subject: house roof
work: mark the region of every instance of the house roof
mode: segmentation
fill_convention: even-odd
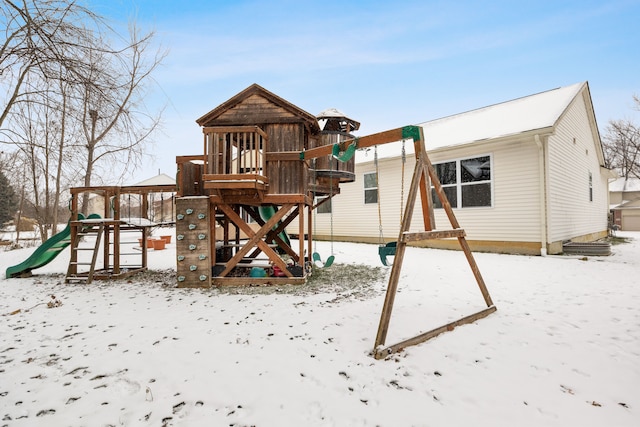
[[[169,185],[175,185],[177,180],[163,173],[161,173],[156,176],[147,179],[137,183],[133,186],[148,186]]]
[[[422,123],[428,150],[519,134],[531,131],[553,127],[576,96],[580,93],[587,83],[582,82],[532,95],[450,116]]]
[[[317,119],[321,130],[335,130],[346,131],[350,133],[359,129],[360,123],[355,120],[350,118],[344,113],[336,108],[329,108],[317,114]]]
[[[631,178],[625,179],[623,176],[609,183],[609,192],[640,192],[640,179],[636,178]]]
[[[259,124],[274,122],[278,122],[280,112],[285,111],[299,122],[305,123],[313,132],[319,132],[319,126],[316,117],[286,100],[260,86],[254,83],[242,91],[196,120],[197,124],[201,126],[208,126],[217,125],[219,121],[223,121],[223,114],[237,107],[244,102],[252,98],[258,97],[268,101],[267,105],[260,103],[257,107],[260,112],[259,117],[250,116],[246,117],[253,124]],[[278,108],[264,108],[268,105]],[[241,123],[232,123],[235,125]],[[262,122],[257,123],[256,120]],[[226,125],[229,123],[222,123]]]
[[[543,131],[551,131],[572,102],[583,90],[588,89],[587,81],[574,84],[554,89],[457,114],[421,123],[418,125],[423,127],[427,151],[429,151],[522,134],[538,130]],[[400,156],[399,143],[379,147],[379,158]],[[372,157],[359,155],[358,162],[371,161]],[[413,153],[413,144],[407,144],[406,149],[408,153]]]
[[[629,200],[625,200],[621,203],[617,205],[610,205],[610,210],[640,210],[640,198],[635,198],[637,199]]]

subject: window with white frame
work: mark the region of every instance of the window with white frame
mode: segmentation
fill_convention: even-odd
[[[327,197],[323,197],[321,198],[317,198],[317,203],[319,204],[317,208],[317,213],[320,214],[329,213],[329,215],[332,211],[332,200]]]
[[[589,197],[589,201],[592,202],[593,202],[593,177],[591,172],[589,172],[588,177],[588,181]]]
[[[492,164],[490,155],[475,157],[433,164],[443,188],[443,190],[452,208],[488,207],[492,207],[492,173],[491,175]],[[435,208],[442,208],[442,205],[432,186],[432,198]]]
[[[364,185],[364,204],[377,203],[378,201],[378,186],[377,177],[376,173],[365,173],[363,177]]]

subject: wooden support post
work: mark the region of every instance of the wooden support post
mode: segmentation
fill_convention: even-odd
[[[430,163],[426,154],[425,142],[420,131],[421,138],[418,140],[414,140],[414,149],[417,163],[419,161],[425,165],[422,169],[420,179],[420,194],[421,198],[424,227],[426,231],[434,230],[436,228],[435,219],[431,196],[429,167]],[[425,157],[422,160],[421,157]]]
[[[305,266],[304,245],[305,241],[304,236],[304,209],[305,205],[301,203],[298,205],[299,219],[298,228],[299,232],[298,234],[299,246],[298,263],[305,271]]]
[[[148,263],[148,253],[147,240],[149,236],[149,227],[142,227],[141,233],[142,237],[141,252],[142,250],[141,259],[141,267],[146,270]]]
[[[308,207],[308,217],[307,234],[308,238],[307,245],[307,255],[310,262],[311,262],[313,250],[313,207],[311,203]]]
[[[401,237],[409,230],[413,213],[415,203],[419,188],[419,184],[423,170],[423,164],[419,161],[415,167],[400,229],[399,237],[396,248],[396,252],[388,284],[375,343],[376,348],[385,343],[394,302],[396,294],[406,247],[406,243]]]

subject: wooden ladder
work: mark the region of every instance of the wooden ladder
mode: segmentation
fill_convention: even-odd
[[[93,226],[81,225],[77,227],[75,239],[72,239],[71,256],[65,280],[65,284],[73,282],[89,284],[92,282],[95,270],[95,267],[105,225],[101,223]],[[81,237],[86,236],[96,234],[95,244],[92,246],[80,247]],[[78,261],[78,253],[82,251],[92,251],[91,262],[82,261]],[[78,272],[78,266],[89,266],[89,270],[84,272]]]

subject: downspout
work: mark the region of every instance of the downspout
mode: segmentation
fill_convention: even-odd
[[[541,140],[539,134],[535,134],[534,139],[538,148],[539,155],[538,165],[539,163],[539,175],[540,213],[540,231],[541,241],[540,256],[547,256],[547,211],[546,188],[546,179],[545,156],[545,145]]]

